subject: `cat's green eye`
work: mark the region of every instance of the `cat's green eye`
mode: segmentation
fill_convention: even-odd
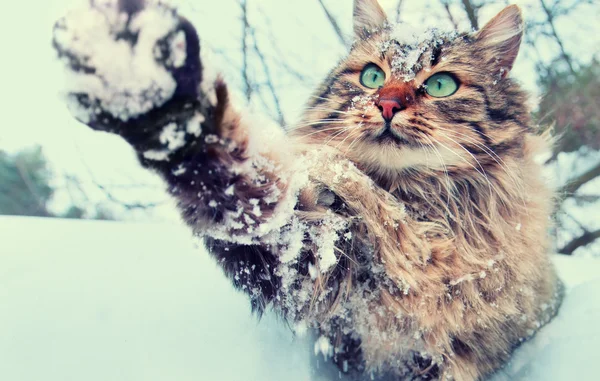
[[[360,75],[360,83],[364,86],[372,89],[376,89],[384,85],[385,79],[385,74],[383,70],[378,66],[372,63],[365,66]]]
[[[430,96],[439,98],[442,97],[447,97],[453,94],[457,91],[458,87],[458,83],[454,77],[448,74],[444,73],[439,73],[431,76],[425,83],[425,90]]]

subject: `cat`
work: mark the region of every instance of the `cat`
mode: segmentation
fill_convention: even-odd
[[[557,314],[563,289],[550,261],[548,233],[553,196],[541,177],[541,168],[533,158],[546,144],[531,121],[525,94],[509,74],[518,53],[524,26],[518,6],[508,6],[476,33],[443,33],[434,29],[418,36],[407,29],[390,24],[377,0],[354,0],[354,44],[313,95],[299,124],[283,133],[236,111],[223,78],[210,76],[200,53],[200,41],[193,25],[167,5],[136,0],[108,1],[68,15],[55,24],[53,44],[72,79],[68,102],[75,117],[94,129],[119,134],[135,149],[142,165],[162,176],[186,223],[201,237],[234,286],[248,294],[253,311],[261,315],[269,305],[300,333],[310,328],[318,332],[317,348],[335,362],[342,372],[362,378],[386,374],[393,379],[483,380],[507,363],[513,350]]]

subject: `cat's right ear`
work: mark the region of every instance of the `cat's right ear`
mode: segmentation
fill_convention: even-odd
[[[367,36],[374,31],[381,29],[387,24],[387,18],[385,12],[379,4],[377,0],[354,0],[354,9],[353,13],[354,23],[354,30],[355,38],[359,39]]]

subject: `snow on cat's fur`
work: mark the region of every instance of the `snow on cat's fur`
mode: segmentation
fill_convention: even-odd
[[[473,380],[482,378],[505,364],[513,350],[556,314],[561,290],[547,255],[547,235],[552,198],[532,157],[544,143],[536,136],[525,103],[526,96],[508,75],[520,45],[523,23],[518,7],[509,6],[478,32],[471,34],[443,33],[434,30],[420,36],[399,36],[375,0],[355,0],[355,42],[348,54],[331,73],[310,102],[302,122],[286,135],[261,133],[265,125],[244,116],[232,106],[224,80],[205,78],[194,27],[174,11],[161,4],[122,0],[74,14],[56,24],[54,44],[69,71],[79,80],[68,97],[77,105],[77,116],[92,128],[121,134],[137,152],[142,164],[164,176],[187,224],[205,240],[212,253],[237,288],[246,291],[259,314],[270,304],[295,326],[320,330],[320,345],[346,373],[388,373],[400,378]],[[424,83],[436,73],[446,73],[458,83],[458,91],[443,98],[429,96]],[[368,88],[359,77],[367,65],[376,65],[386,78],[380,87]],[[151,68],[140,81],[120,82],[113,69],[139,67]],[[90,29],[82,20],[100,18],[102,27]],[[149,23],[150,15],[163,15],[164,21]],[[118,48],[129,53],[114,56]]]

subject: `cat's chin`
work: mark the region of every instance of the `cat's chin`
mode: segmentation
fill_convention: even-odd
[[[386,126],[379,133],[375,135],[372,139],[374,143],[383,145],[390,144],[396,145],[400,147],[403,146],[411,146],[415,144],[406,138],[406,137],[392,129]]]
[[[428,149],[424,149],[423,146],[416,144],[401,136],[399,137],[382,135],[375,135],[358,143],[349,155],[353,161],[359,163],[373,171],[380,172],[398,172],[407,169],[418,169],[443,170],[449,165],[456,165],[457,158],[456,154],[448,150],[442,148],[435,151]]]

